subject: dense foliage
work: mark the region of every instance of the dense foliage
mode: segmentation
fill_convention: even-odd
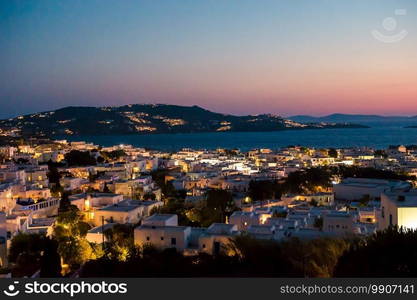
[[[61,270],[60,257],[58,253],[58,242],[42,234],[33,234],[19,233],[13,238],[9,252],[9,261],[12,265],[12,276],[17,277],[30,276],[39,270],[42,277],[59,277]]]
[[[341,277],[417,277],[417,231],[393,227],[379,232],[364,240],[358,240],[352,243],[349,250],[340,258],[335,270],[335,275]]]
[[[381,170],[373,168],[367,168],[352,166],[340,166],[336,167],[315,167],[293,172],[288,175],[288,177],[280,181],[276,180],[250,181],[248,195],[253,201],[259,201],[271,199],[278,199],[281,195],[291,193],[313,193],[323,191],[331,187],[332,185],[332,180],[334,177],[345,178],[351,177],[362,178],[369,178],[393,180],[414,180],[415,176],[410,176],[403,174],[399,174],[393,171],[385,170]]]
[[[203,254],[196,256],[184,256],[173,249],[168,249],[160,251],[150,246],[141,249],[135,248],[127,255],[125,260],[119,260],[108,256],[86,263],[82,269],[81,276],[88,277],[197,277],[417,277],[417,232],[413,231],[394,228],[390,228],[363,239],[352,240],[324,238],[307,241],[301,241],[295,238],[280,242],[265,240],[256,240],[246,236],[237,237],[231,241],[231,245],[220,255],[214,256]]]
[[[96,158],[92,157],[89,151],[84,151],[72,150],[66,154],[65,155],[65,161],[67,162],[68,166],[85,166],[96,165]]]
[[[160,251],[152,247],[147,247],[140,249],[128,256],[127,260],[122,261],[106,257],[86,263],[81,272],[82,277],[95,277],[99,276],[110,277],[214,277],[299,277],[307,276],[312,277],[331,277],[333,270],[338,258],[348,246],[347,242],[342,240],[323,239],[305,242],[294,239],[281,243],[265,240],[256,240],[246,236],[242,236],[231,240],[231,244],[222,254],[215,256],[204,254],[196,256],[184,256],[173,249],[168,249]]]

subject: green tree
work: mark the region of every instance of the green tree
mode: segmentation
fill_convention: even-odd
[[[149,193],[145,193],[143,197],[143,200],[147,200],[146,201],[150,200],[154,201],[156,198],[155,194],[151,192],[147,192]]]
[[[282,191],[281,186],[277,181],[267,180],[257,181],[251,180],[249,184],[248,192],[248,196],[254,201],[260,201],[280,198],[282,194]]]
[[[57,185],[61,184],[60,183],[61,176],[58,170],[58,166],[61,164],[55,163],[50,160],[49,162],[48,160],[48,171],[47,176],[50,184],[51,183]]]
[[[110,189],[108,187],[107,183],[104,184],[103,193],[111,193]]]
[[[91,226],[83,220],[83,216],[76,206],[70,205],[66,211],[60,211],[55,225],[53,235],[59,244],[58,251],[65,263],[67,263],[72,269],[76,267],[89,259],[94,258],[94,253],[89,244],[85,239],[86,235]]]
[[[413,230],[395,227],[391,227],[367,237],[355,240],[339,260],[335,270],[335,277],[412,277],[417,277],[417,231]]]
[[[375,150],[374,155],[377,157],[388,158],[388,157],[387,153],[383,150]]]
[[[30,276],[38,270],[40,266],[40,262],[41,254],[43,250],[43,236],[39,234],[32,234],[20,233],[12,238],[9,254],[9,261],[12,265],[12,274],[17,277]]]
[[[326,189],[332,186],[332,182],[331,179],[333,175],[330,169],[322,167],[315,168],[310,168],[303,171],[298,171],[290,173],[283,184],[283,190],[287,193],[313,193],[321,190],[322,189]]]
[[[108,256],[113,257],[121,261],[126,261],[133,250],[134,246],[133,230],[133,226],[125,224],[116,224],[108,229],[104,231],[107,241],[105,248]]]
[[[95,158],[91,156],[89,151],[85,151],[71,150],[69,153],[65,154],[65,161],[67,162],[68,166],[83,166],[96,165],[96,162]]]
[[[360,206],[367,206],[368,204],[371,200],[371,196],[368,194],[366,195],[365,195],[359,200]]]
[[[178,196],[177,192],[172,184],[172,182],[166,180],[166,177],[169,176],[170,171],[165,169],[160,169],[153,171],[151,174],[152,178],[161,189],[162,193],[165,198],[173,197],[177,197]]]
[[[184,199],[180,198],[172,197],[165,199],[165,204],[161,207],[156,207],[152,209],[150,213],[151,215],[157,213],[172,214],[176,214],[178,215],[178,219],[179,225],[186,226],[194,225],[192,226],[199,225],[194,223],[188,218],[186,214],[189,208],[186,207]]]
[[[117,150],[114,150],[109,152],[107,151],[101,151],[100,153],[103,158],[107,161],[113,161],[118,160],[122,157],[127,155],[125,151],[121,149]]]
[[[273,218],[286,218],[288,214],[288,212],[286,211],[274,211],[272,215]]]
[[[49,238],[42,234],[35,234],[19,233],[12,238],[9,254],[9,260],[12,265],[12,274],[16,277],[30,276],[40,269],[40,277],[59,277],[61,269],[60,261],[60,257],[57,251],[58,246],[56,241]]]
[[[58,213],[61,213],[66,212],[72,209],[70,200],[69,199],[69,193],[67,192],[63,192],[62,191],[61,198],[60,204],[58,208]]]
[[[321,217],[316,217],[314,221],[314,227],[319,229],[322,230],[323,228],[323,218]]]
[[[44,249],[41,257],[40,266],[40,277],[45,278],[54,278],[61,277],[61,260],[60,256],[58,252],[58,244],[56,240],[46,239]]]
[[[328,151],[328,155],[333,158],[338,158],[338,151],[336,149],[332,148],[331,147]]]
[[[363,178],[385,179],[390,180],[415,180],[415,176],[410,176],[405,174],[401,174],[390,170],[382,170],[369,167],[347,166],[341,166],[330,168],[334,175],[338,175],[344,178],[352,177]]]
[[[224,222],[226,216],[230,214],[235,208],[235,203],[234,205],[233,197],[231,193],[225,190],[217,189],[211,189],[206,192],[206,207],[208,212],[210,209],[214,216],[217,211],[220,218],[215,221],[217,222]]]

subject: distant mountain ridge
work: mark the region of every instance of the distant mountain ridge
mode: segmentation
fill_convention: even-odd
[[[354,123],[359,124],[382,123],[396,123],[413,124],[417,125],[417,116],[413,116],[409,117],[405,116],[386,116],[374,115],[352,114],[342,114],[336,113],[325,116],[317,117],[306,115],[299,115],[288,117],[288,119],[298,122],[302,123],[319,122]]]
[[[37,135],[49,137],[67,135],[95,135],[128,134],[171,133],[188,133],[238,131],[271,131],[297,129],[349,128],[360,128],[365,126],[350,124],[322,123],[301,124],[272,114],[237,116],[212,112],[198,106],[185,106],[158,104],[133,104],[131,105],[104,107],[67,107],[51,111],[21,116],[14,118],[0,121],[0,129],[6,132],[13,130],[23,135]]]

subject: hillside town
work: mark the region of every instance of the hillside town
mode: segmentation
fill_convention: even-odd
[[[417,146],[393,146],[387,149],[356,148],[342,149],[317,149],[295,146],[278,149],[258,149],[247,152],[231,149],[202,150],[192,149],[170,152],[152,150],[125,145],[106,147],[85,142],[69,142],[64,139],[47,143],[31,144],[22,142],[13,146],[0,146],[0,267],[8,272],[19,263],[16,243],[22,235],[36,234],[57,239],[63,275],[71,272],[71,265],[81,266],[87,261],[100,257],[106,244],[114,242],[114,235],[123,228],[131,228],[134,244],[139,247],[150,245],[161,250],[174,248],[184,256],[193,256],[201,254],[215,255],[231,250],[228,246],[235,237],[247,236],[257,240],[282,241],[294,238],[304,241],[326,238],[364,237],[393,226],[416,229],[417,225]],[[84,251],[82,255],[65,254],[73,242]],[[121,241],[116,253],[122,260],[127,254]]]

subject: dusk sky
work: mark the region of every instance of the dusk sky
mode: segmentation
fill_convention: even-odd
[[[367,113],[389,115],[417,115],[417,1],[413,0],[284,0],[92,0],[0,0],[0,117],[5,118],[28,113],[49,110],[71,105],[95,106],[120,105],[134,103],[161,103],[185,105],[197,105],[219,112],[235,114],[275,113],[285,116],[300,114],[323,115],[331,113]],[[405,38],[395,43],[383,43],[371,34],[372,29],[390,37],[407,30]],[[388,22],[384,28],[382,21],[388,17],[394,17],[398,24]],[[406,9],[406,15],[395,15],[395,9]]]

